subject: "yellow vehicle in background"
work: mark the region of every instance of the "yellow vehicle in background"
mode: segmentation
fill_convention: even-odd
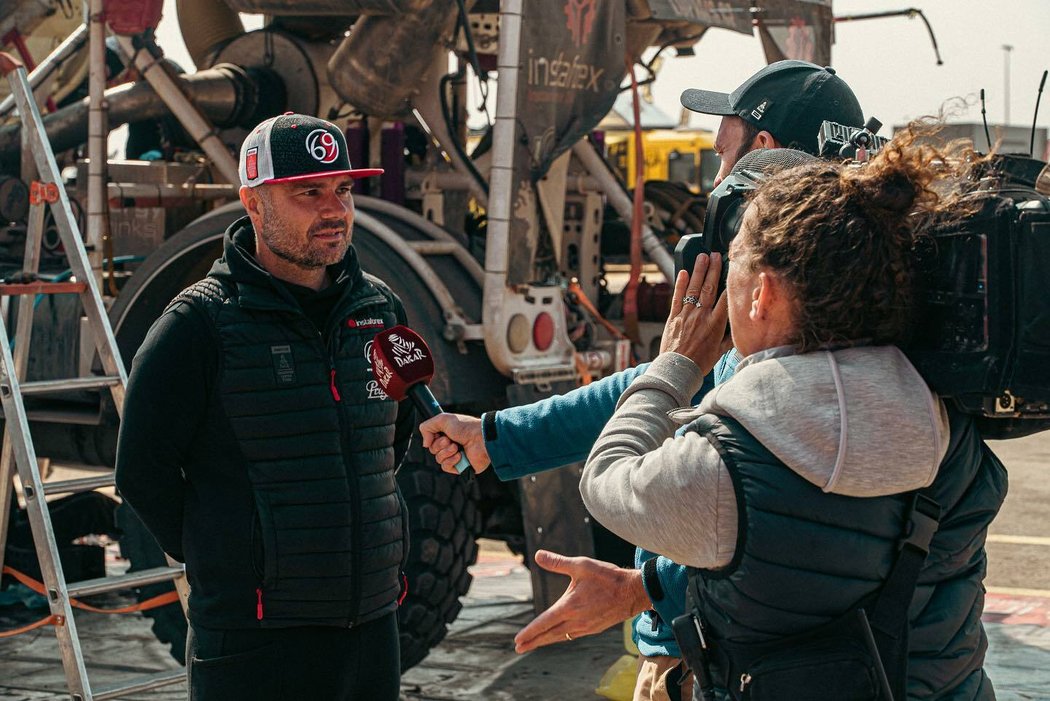
[[[646,221],[669,248],[673,248],[681,236],[702,231],[707,199],[720,166],[720,160],[714,150],[714,133],[708,130],[674,125],[665,115],[662,124],[659,116],[642,112],[642,144],[644,156],[645,208]],[[609,118],[598,127],[604,130],[605,159],[629,190],[634,188],[636,153],[634,132],[629,127],[629,118],[621,118],[622,125]],[[627,225],[609,212],[603,232],[607,265],[616,265],[616,255],[626,256],[629,239]],[[656,110],[650,103],[642,102],[647,111],[651,113]],[[612,115],[618,115],[615,107]]]
[[[714,134],[708,130],[689,128],[643,130],[644,176],[646,181],[667,181],[685,184],[694,194],[709,193],[713,187],[713,181],[719,169],[719,160],[714,150]],[[605,139],[607,159],[628,186],[633,183],[636,157],[633,131],[606,131]]]

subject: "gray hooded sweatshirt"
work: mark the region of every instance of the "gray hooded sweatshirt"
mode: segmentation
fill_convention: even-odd
[[[680,409],[699,389],[703,377],[694,362],[674,352],[661,355],[628,388],[587,459],[580,487],[585,505],[602,524],[627,541],[683,564],[700,568],[719,568],[731,562],[737,541],[737,505],[731,478],[719,454],[703,436],[693,432],[674,438],[675,429],[705,413],[733,417],[791,470],[826,492],[856,497],[877,497],[907,492],[930,485],[946,452],[949,438],[947,411],[900,350],[892,346],[869,346],[796,355],[789,346],[762,351],[741,360],[734,377],[708,394],[698,408]]]

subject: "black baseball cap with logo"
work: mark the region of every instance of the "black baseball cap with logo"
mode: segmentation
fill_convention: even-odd
[[[799,60],[784,60],[767,65],[729,94],[697,89],[686,89],[680,99],[683,106],[695,112],[725,116],[734,115],[773,135],[782,146],[801,150],[814,154],[818,154],[818,132],[823,121],[832,121],[848,126],[862,127],[865,120],[859,102],[850,87],[830,68]]]
[[[360,178],[382,174],[384,170],[377,168],[351,168],[345,137],[340,129],[328,121],[312,116],[289,112],[263,121],[252,130],[242,144],[239,165],[241,186],[253,187],[266,183],[283,182],[338,175]]]

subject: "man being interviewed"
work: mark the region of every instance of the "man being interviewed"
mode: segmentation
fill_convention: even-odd
[[[289,113],[262,122],[246,137],[240,156],[240,199],[248,214],[226,230],[223,253],[206,278],[180,293],[153,326],[134,360],[118,444],[116,481],[121,492],[167,553],[184,562],[191,587],[187,663],[191,699],[397,699],[399,691],[399,651],[395,608],[402,590],[401,568],[408,548],[405,514],[394,473],[407,448],[413,426],[411,407],[374,390],[366,346],[381,329],[405,322],[403,305],[383,282],[363,272],[350,242],[354,216],[352,182],[382,171],[351,168],[343,134],[335,125],[314,117]]]

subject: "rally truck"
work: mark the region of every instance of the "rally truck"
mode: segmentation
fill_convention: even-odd
[[[163,4],[154,0],[0,0],[1,42],[25,61],[99,280],[124,362],[129,364],[150,326],[177,292],[203,276],[220,253],[223,231],[244,213],[237,197],[236,157],[248,128],[286,110],[318,115],[344,128],[353,165],[384,168],[383,176],[355,184],[355,241],[364,268],[388,282],[404,302],[411,326],[429,342],[438,370],[430,387],[445,409],[472,414],[540,399],[645,360],[656,350],[667,308],[674,241],[702,221],[703,194],[695,187],[638,186],[636,173],[611,167],[599,125],[621,94],[635,101],[630,72],[643,84],[653,77],[655,55],[685,54],[712,27],[751,34],[756,20],[780,55],[826,62],[831,33],[831,1],[684,0],[177,0],[178,23],[194,66],[179,66],[167,58],[155,31]],[[475,480],[441,474],[417,442],[398,473],[411,524],[408,597],[399,611],[404,667],[417,664],[444,635],[469,585],[479,537],[502,539],[527,558],[539,547],[627,563],[631,548],[592,523],[578,496],[579,464],[516,482],[501,483],[490,469]],[[58,461],[112,467],[118,420],[107,393],[81,391],[27,401],[37,453]],[[44,298],[36,308],[28,379],[91,375],[99,366],[74,294]],[[23,178],[19,122],[8,99],[0,107],[0,278],[18,274],[22,265],[30,183]],[[120,508],[121,548],[135,569],[164,563],[162,553],[130,511]],[[155,632],[181,658],[186,624],[177,605],[151,611]],[[70,276],[63,248],[51,225],[45,229],[40,277],[57,281]],[[565,583],[532,568],[536,606],[541,609],[556,599]],[[109,130],[128,125],[118,158],[105,159]],[[677,151],[697,187],[698,154]],[[265,16],[263,28],[246,32],[240,13]],[[468,119],[483,123],[475,144],[468,146]]]

